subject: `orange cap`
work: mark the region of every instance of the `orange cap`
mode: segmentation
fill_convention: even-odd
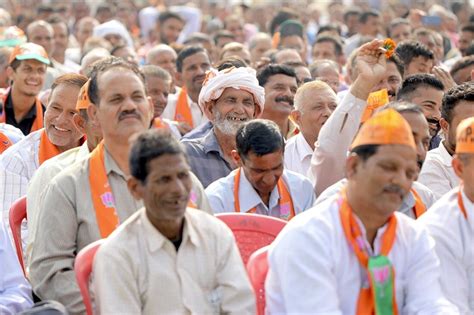
[[[15,47],[13,51],[10,56],[9,63],[10,64],[15,60],[26,60],[33,59],[41,62],[48,65],[50,64],[49,58],[45,50],[42,46],[29,42]]]
[[[382,89],[377,91],[370,93],[367,100],[367,104],[361,119],[362,124],[363,123],[369,119],[378,108],[385,105],[389,102],[389,98],[387,89]]]
[[[416,151],[416,147],[411,128],[406,120],[398,112],[393,109],[387,109],[380,112],[376,113],[363,124],[352,144],[351,149],[363,145],[378,145],[399,144],[411,146]]]
[[[8,148],[12,145],[12,143],[8,137],[4,134],[1,131],[0,134],[0,154],[2,153]]]
[[[459,124],[457,128],[456,139],[456,146],[455,153],[474,153],[474,116],[469,118],[465,119]]]
[[[78,99],[76,103],[76,110],[85,109],[87,109],[91,103],[89,97],[88,92],[89,94],[89,90],[90,78],[81,88],[78,95]]]

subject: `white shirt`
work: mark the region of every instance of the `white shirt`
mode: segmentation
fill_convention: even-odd
[[[366,278],[366,272],[359,262],[347,240],[342,228],[337,198],[332,198],[298,216],[289,222],[269,248],[269,271],[265,283],[267,312],[271,314],[320,314],[329,315],[355,314],[360,289]],[[395,212],[397,220],[396,237],[392,248],[388,256],[395,270],[396,299],[399,314],[433,315],[438,314],[458,314],[457,309],[445,299],[442,293],[439,281],[440,273],[439,261],[433,251],[434,243],[425,230],[416,225],[415,221],[402,214]],[[369,255],[380,253],[383,233],[388,225],[378,229],[374,243],[374,252]],[[367,247],[371,248],[366,239],[364,226],[359,222]]]
[[[41,134],[43,129],[31,133],[22,140],[9,148],[0,156],[0,208],[6,227],[9,229],[8,216],[11,205],[19,198],[26,195],[28,183],[39,165],[39,161],[38,154]]]
[[[435,249],[441,264],[441,285],[447,298],[460,309],[461,314],[474,314],[474,203],[468,199],[463,191],[462,197],[467,214],[467,221],[462,213],[458,204],[458,194],[459,188],[457,187],[443,196],[426,214],[422,216],[418,222],[425,227],[436,242]]]
[[[313,151],[301,132],[295,136],[290,138],[286,143],[285,148],[284,159],[284,163],[285,169],[298,173],[306,177],[310,167]]]
[[[191,114],[193,118],[193,127],[195,128],[203,123],[209,121],[206,117],[202,112],[198,104],[192,101],[188,95],[187,99],[189,108],[191,109]],[[179,96],[179,90],[177,90],[177,93],[169,95],[167,105],[162,114],[161,117],[171,120],[175,120],[176,106],[177,100]]]
[[[255,310],[255,298],[231,230],[221,221],[201,211],[187,208],[184,219],[182,239],[178,252],[173,244],[156,229],[149,220],[144,207],[135,213],[112,234],[106,240],[95,257],[93,281],[97,308],[97,314],[238,314],[253,314]]]
[[[456,175],[451,164],[453,159],[446,149],[443,141],[438,147],[438,148],[428,151],[427,155],[418,178],[418,181],[431,189],[438,199],[450,190],[459,185],[459,179]]]
[[[308,175],[314,185],[317,196],[328,187],[345,177],[345,162],[347,157],[347,153],[355,135],[359,129],[360,121],[366,105],[366,100],[362,100],[357,98],[348,92],[341,101],[321,129],[317,140],[315,144],[315,149],[312,157],[310,169]]]
[[[279,195],[277,186],[275,186],[270,195],[269,204],[268,208],[245,176],[245,172],[241,169],[240,176],[239,196],[240,208],[240,212],[244,213],[257,206],[256,213],[271,216],[280,217]],[[207,196],[214,213],[235,212],[234,203],[234,181],[237,170],[233,170],[229,175],[214,182],[208,186],[205,190]],[[311,207],[315,200],[313,188],[308,179],[301,175],[284,169],[282,177],[292,199],[295,215]]]
[[[21,130],[17,128],[12,125],[4,123],[0,123],[0,130],[4,135],[8,137],[10,141],[14,144],[25,138],[25,137]]]
[[[418,194],[421,200],[427,209],[428,209],[435,203],[437,199],[431,190],[425,186],[416,181],[412,183],[412,187]],[[347,184],[347,178],[344,178],[333,185],[329,187],[320,195],[318,197],[315,203],[315,205],[322,203],[326,200],[332,198],[341,192],[343,187]],[[397,211],[401,212],[414,219],[416,218],[413,208],[415,205],[416,200],[412,192],[409,192],[404,198],[400,207]]]
[[[16,251],[13,248],[11,240],[4,224],[0,220],[0,260],[1,264],[0,273],[0,314],[5,315],[20,313],[18,312],[31,308],[33,305],[31,293],[31,286],[25,278],[17,257]]]

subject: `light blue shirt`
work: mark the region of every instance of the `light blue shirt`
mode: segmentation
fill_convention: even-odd
[[[1,219],[0,222],[0,304],[0,314],[15,314],[23,310],[31,308],[33,304],[32,299],[31,287],[25,278],[22,271],[16,252],[13,247],[10,237]]]
[[[280,217],[281,214],[279,202],[280,196],[276,185],[271,193],[268,207],[261,199],[259,195],[247,179],[243,170],[240,174],[239,198],[240,206],[240,212],[244,213],[256,207],[256,214],[268,215],[276,217]],[[284,170],[282,177],[285,184],[291,196],[294,208],[295,215],[304,211],[312,206],[315,200],[314,190],[310,181],[304,176],[288,170]],[[234,203],[234,181],[237,171],[233,170],[229,175],[214,182],[207,187],[205,191],[214,213],[235,212]]]

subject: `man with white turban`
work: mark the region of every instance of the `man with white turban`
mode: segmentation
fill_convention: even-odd
[[[126,45],[133,48],[133,42],[131,37],[125,26],[120,22],[116,20],[112,20],[101,24],[94,27],[93,32],[93,36],[100,37],[105,39],[111,43],[113,47],[119,46]]]
[[[255,70],[247,67],[231,68],[220,71],[212,70],[208,72],[199,95],[198,104],[206,116],[212,123],[213,127],[202,137],[182,140],[188,155],[191,168],[205,187],[217,179],[227,176],[237,166],[231,156],[231,151],[236,149],[236,132],[244,123],[260,116],[264,106],[264,89],[260,87],[256,78]]]

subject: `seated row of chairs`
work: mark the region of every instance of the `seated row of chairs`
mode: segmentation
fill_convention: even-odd
[[[287,223],[286,221],[273,217],[255,214],[239,213],[223,213],[215,216],[223,221],[233,232],[242,258],[244,263],[247,267],[248,274],[256,295],[257,305],[257,315],[264,314],[265,306],[265,298],[264,283],[268,269],[267,260],[267,253],[268,247]],[[89,278],[92,271],[94,257],[104,240],[104,238],[88,245],[79,252],[76,258],[74,267],[77,281],[81,292],[86,309],[88,315],[93,314],[89,290]],[[9,221],[18,258],[25,274],[21,237],[21,225],[22,221],[27,219],[26,202],[26,196],[17,200],[12,206],[9,213]]]

